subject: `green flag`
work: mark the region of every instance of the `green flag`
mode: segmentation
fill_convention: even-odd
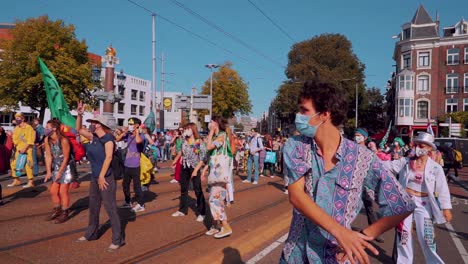
[[[388,139],[392,125],[392,119],[389,125],[385,135],[382,139],[379,145],[379,148],[384,149],[384,145],[385,145]]]
[[[147,117],[144,122],[145,126],[150,129],[151,133],[153,133],[156,127],[155,116],[155,115],[152,109]]]
[[[74,117],[70,113],[69,108],[65,100],[62,90],[53,74],[50,71],[40,57],[38,57],[39,65],[42,75],[49,109],[50,109],[52,118],[57,118],[64,124],[71,127],[75,127],[76,121]]]

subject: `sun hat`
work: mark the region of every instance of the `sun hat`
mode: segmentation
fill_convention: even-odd
[[[417,137],[413,138],[413,142],[416,143],[420,143],[425,144],[432,147],[434,151],[435,150],[438,149],[434,143],[434,139],[433,135],[430,134],[425,132],[419,132]]]
[[[85,120],[87,121],[85,122],[97,122],[109,129],[111,129],[109,120],[106,116],[102,115],[97,115],[93,118]]]

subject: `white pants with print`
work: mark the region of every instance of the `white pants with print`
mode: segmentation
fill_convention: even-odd
[[[426,261],[426,263],[436,264],[437,263],[444,263],[442,259],[438,255],[436,251],[436,244],[434,238],[434,228],[432,218],[432,212],[428,197],[419,197],[413,196],[412,198],[416,206],[416,210],[404,220],[401,230],[398,230],[397,241],[397,246],[398,256],[397,263],[402,264],[413,263],[413,258],[414,254],[413,249],[412,226],[413,219],[415,221],[416,229],[416,233],[418,240]]]

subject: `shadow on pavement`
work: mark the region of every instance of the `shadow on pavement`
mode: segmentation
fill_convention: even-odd
[[[82,198],[81,198],[76,201],[70,206],[70,210],[72,211],[72,214],[69,215],[69,220],[73,218],[83,211],[89,208],[89,196],[86,197]]]
[[[245,263],[242,259],[239,250],[231,247],[227,247],[223,249],[224,258],[223,256],[222,264],[241,264]]]
[[[283,184],[278,183],[274,182],[269,182],[268,185],[270,185],[276,188],[282,192],[284,192],[285,188]]]
[[[461,239],[466,241],[467,239],[468,241],[468,233],[457,231],[455,231],[455,234]],[[450,233],[454,233],[445,227],[443,226],[438,226],[437,228],[445,231],[450,234]]]
[[[45,186],[37,186],[35,187],[23,189],[13,194],[4,197],[5,201],[9,203],[17,199],[24,198],[34,198],[43,192],[47,190],[47,187]]]

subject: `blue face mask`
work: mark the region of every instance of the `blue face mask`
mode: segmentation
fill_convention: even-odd
[[[296,127],[301,134],[308,137],[314,138],[318,128],[324,122],[319,123],[317,126],[313,126],[309,124],[310,119],[320,114],[321,113],[317,113],[311,117],[301,114],[297,113],[296,116],[295,123]]]

